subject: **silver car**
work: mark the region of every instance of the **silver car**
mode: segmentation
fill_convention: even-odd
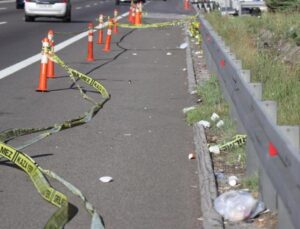
[[[71,20],[71,4],[70,0],[25,0],[25,21],[34,21],[36,17],[49,17],[60,18],[64,21],[66,22],[70,22]]]

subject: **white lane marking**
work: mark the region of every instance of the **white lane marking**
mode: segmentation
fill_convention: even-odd
[[[2,24],[6,24],[8,22],[3,21],[5,22],[0,22],[0,26]]]
[[[0,10],[6,10],[8,8],[4,7],[1,7]]]
[[[76,10],[82,9],[82,7],[76,7]]]
[[[2,79],[26,67],[36,62],[41,59],[41,54],[39,53],[35,55],[24,60],[20,62],[10,66],[0,71],[0,79]],[[66,47],[88,35],[88,31],[85,31],[57,45],[55,47],[56,52]],[[99,25],[94,28],[98,29],[103,28],[107,26],[109,22],[105,22],[103,26],[99,26]],[[119,20],[127,16],[128,14],[128,12],[127,12],[116,18]]]

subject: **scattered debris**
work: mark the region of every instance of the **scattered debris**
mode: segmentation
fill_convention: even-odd
[[[187,68],[183,68],[182,71],[187,71]]]
[[[183,43],[180,45],[180,49],[184,49],[187,48],[188,44],[187,43]]]
[[[228,177],[228,184],[233,187],[237,185],[239,181],[237,177],[235,176],[232,176]]]
[[[232,191],[225,192],[216,198],[214,202],[214,206],[215,210],[227,220],[234,222],[242,221],[248,219],[252,219],[265,210],[265,206],[264,206],[263,202],[255,200],[250,193],[243,190],[234,191],[236,190],[230,190]]]
[[[211,120],[215,122],[216,121],[220,118],[218,114],[214,112],[211,116]]]
[[[173,53],[169,52],[165,54],[168,56],[173,55],[171,54]]]
[[[219,128],[220,128],[224,125],[224,121],[222,120],[221,120],[217,122],[216,126]]]
[[[109,176],[102,176],[104,177],[100,177],[99,180],[104,183],[108,183],[113,181],[113,178]]]
[[[209,128],[210,126],[210,122],[209,122],[205,120],[201,120],[196,124],[201,125],[205,128]]]
[[[122,135],[126,136],[131,136],[133,134],[129,133],[126,133]]]
[[[136,53],[132,53],[133,56],[136,56],[138,54]]]
[[[182,110],[184,114],[185,114],[190,111],[196,109],[196,107],[194,106],[190,106],[192,107],[183,108],[183,110]]]
[[[197,94],[197,90],[192,90],[194,91],[191,91],[192,96],[193,95]]]
[[[189,160],[195,159],[196,158],[194,153],[190,153],[188,156]]]
[[[218,145],[213,145],[215,146],[210,146],[209,148],[209,152],[216,154],[220,154],[220,149]]]

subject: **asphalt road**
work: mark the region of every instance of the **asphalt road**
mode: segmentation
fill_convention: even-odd
[[[201,222],[197,218],[201,217],[199,198],[199,189],[196,160],[188,160],[188,156],[194,149],[192,128],[185,123],[182,108],[192,105],[192,99],[187,90],[186,55],[185,50],[179,48],[186,38],[182,27],[165,28],[141,30],[119,29],[119,33],[113,36],[111,53],[103,53],[102,47],[95,45],[95,62],[85,63],[87,39],[82,39],[56,53],[71,66],[93,77],[103,83],[111,95],[111,99],[107,102],[102,110],[87,124],[60,132],[26,148],[24,152],[30,155],[44,168],[51,169],[76,186],[82,191],[104,219],[106,228],[143,229],[188,229],[201,228]],[[56,67],[56,78],[48,81],[48,93],[36,93],[39,74],[39,63],[37,62],[0,80],[0,131],[9,128],[36,127],[46,126],[78,116],[89,109],[90,105],[83,100],[64,71]],[[25,173],[6,162],[0,162],[0,228],[42,228],[56,208],[42,199]],[[100,6],[86,7],[84,12],[80,10],[73,12],[74,23],[67,24],[50,20],[28,23],[22,22],[22,12],[1,14],[0,21],[5,19],[8,23],[0,25],[1,53],[0,70],[40,52],[40,40],[50,27],[57,31],[75,31],[84,29],[87,22],[99,15]],[[193,12],[183,11],[181,1],[175,0],[151,1],[144,8],[149,13],[158,13],[167,15],[162,20],[167,20],[169,14],[188,14]],[[77,198],[56,182],[50,180],[52,185],[69,196],[70,200],[78,209],[78,213],[65,228],[90,228],[90,218]],[[106,184],[99,181],[101,176],[112,176],[114,181]],[[114,2],[106,2],[102,4],[108,12],[114,8]],[[96,1],[74,1],[73,6],[89,3],[96,3]],[[128,5],[124,4],[119,7],[120,11],[128,11]],[[93,98],[97,96],[90,88],[84,87]],[[143,21],[150,24],[159,20],[148,18]],[[54,37],[58,42],[68,38]],[[22,139],[11,144],[18,144]]]
[[[41,51],[41,40],[46,36],[49,29],[53,29],[56,33],[63,32],[70,32],[70,34],[58,35],[54,38],[57,44],[75,35],[74,34],[87,29],[87,25],[90,21],[96,24],[100,13],[109,16],[113,16],[113,11],[115,7],[114,1],[105,0],[72,0],[72,21],[69,23],[63,23],[60,19],[50,18],[37,18],[35,23],[24,22],[24,9],[16,9],[14,1],[7,3],[0,3],[0,47],[1,51],[0,56],[0,69],[2,69],[31,56]],[[117,7],[121,14],[128,10],[128,4],[123,4]]]

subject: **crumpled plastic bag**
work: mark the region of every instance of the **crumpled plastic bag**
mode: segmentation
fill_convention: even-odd
[[[264,203],[253,198],[251,194],[247,191],[241,190],[236,191],[232,190],[224,193],[217,197],[214,202],[214,206],[215,210],[227,220],[234,222],[242,221],[256,217],[258,214],[265,210]]]

